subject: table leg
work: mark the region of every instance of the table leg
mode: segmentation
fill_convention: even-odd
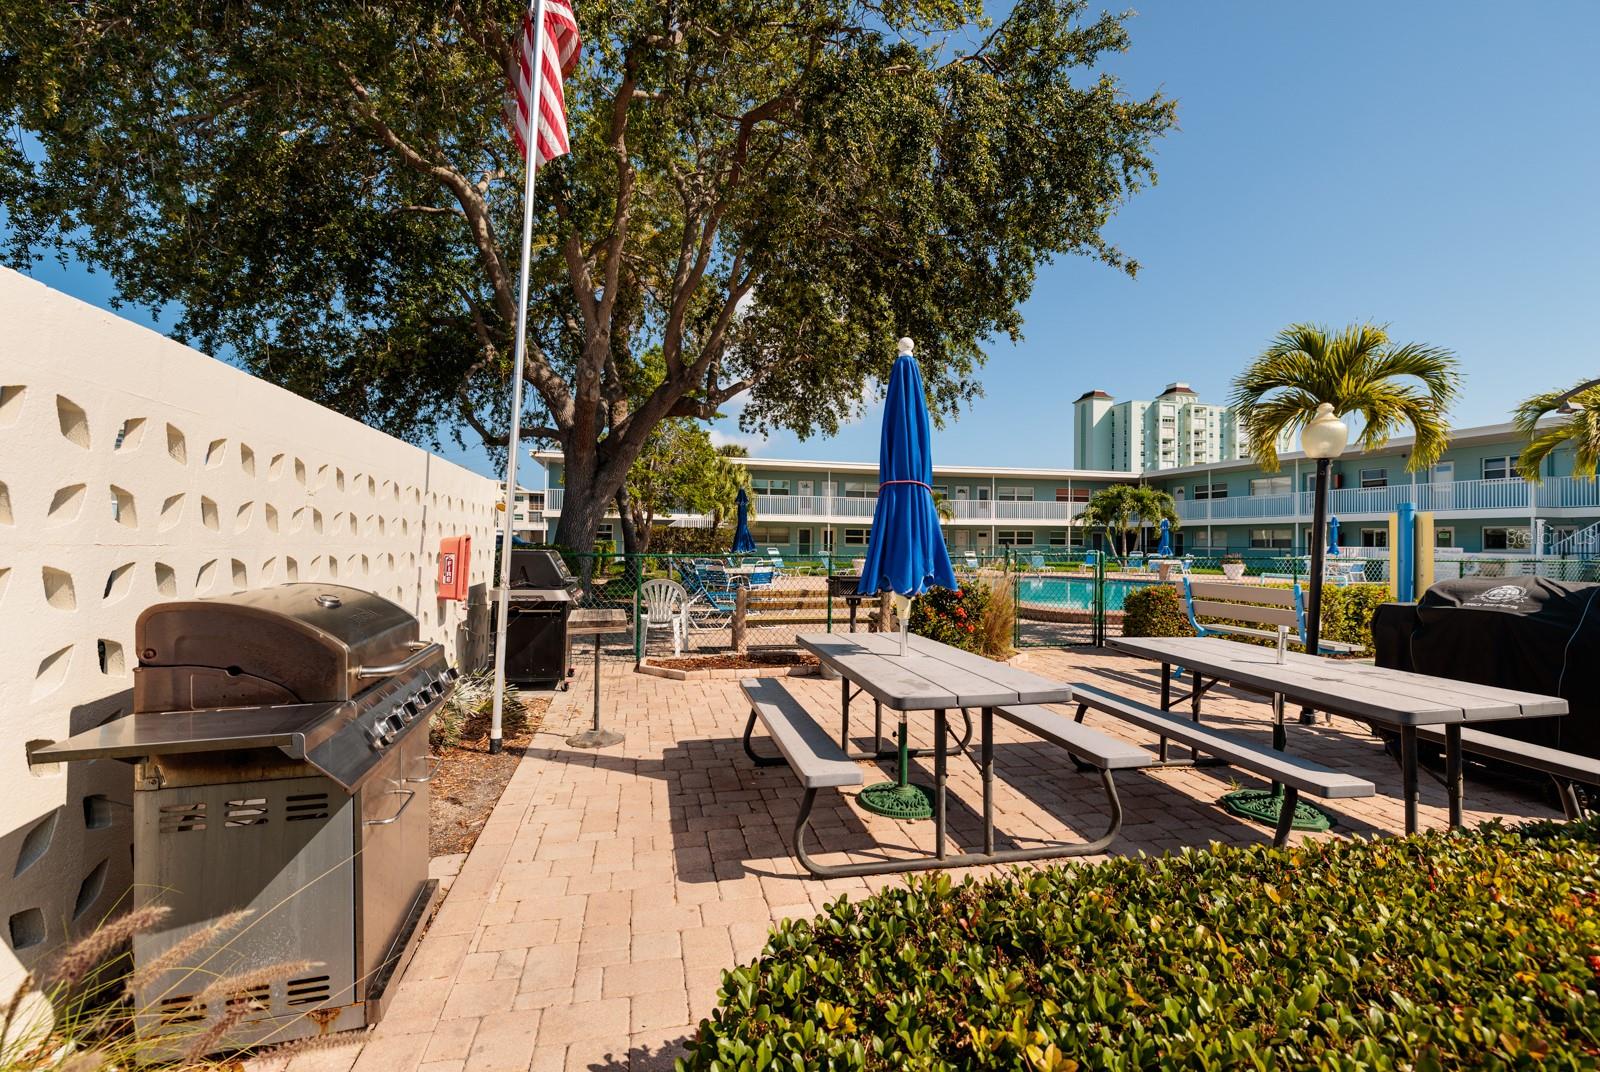
[[[935,820],[936,858],[943,859],[947,856],[946,845],[946,763],[947,716],[944,708],[935,711]]]
[[[980,750],[983,787],[984,854],[994,854],[993,785],[993,708],[985,706],[981,709],[980,730],[982,736]]]
[[[593,718],[592,729],[598,733],[601,727],[600,721],[601,693],[600,683],[601,661],[601,635],[597,632],[594,638],[594,651]]]
[[[1403,726],[1400,731],[1402,776],[1403,780],[1404,824],[1405,833],[1410,834],[1416,833],[1418,828],[1417,739],[1415,726]]]
[[[1278,751],[1286,751],[1287,737],[1284,723],[1285,715],[1285,707],[1284,696],[1280,693],[1273,693],[1272,698],[1273,717],[1272,740],[1272,747]],[[1282,795],[1283,787],[1281,783],[1274,781],[1272,785],[1272,792],[1274,796]]]
[[[841,673],[840,679],[841,689],[841,749],[848,754],[849,750],[849,713],[851,696],[850,695],[850,680]]]
[[[1171,710],[1171,680],[1170,665],[1162,662],[1160,671],[1161,677],[1160,703],[1163,711]],[[1168,739],[1164,736],[1159,738],[1158,758],[1161,763],[1166,763],[1169,758],[1169,750]]]
[[[1449,824],[1452,830],[1462,828],[1463,794],[1464,790],[1460,724],[1452,723],[1445,726],[1446,742],[1446,776],[1448,799]]]

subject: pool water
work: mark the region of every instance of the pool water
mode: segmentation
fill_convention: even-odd
[[[1093,610],[1094,579],[1085,577],[1024,577],[1018,580],[1017,595],[1019,602],[1055,609],[1072,610]],[[1105,583],[1105,606],[1108,611],[1119,611],[1123,609],[1125,596],[1131,591],[1146,587],[1155,582],[1118,579],[1106,579]]]

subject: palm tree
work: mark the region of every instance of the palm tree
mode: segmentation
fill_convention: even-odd
[[[1174,529],[1180,524],[1175,502],[1169,493],[1149,486],[1117,484],[1096,491],[1085,506],[1081,519],[1087,524],[1103,526],[1117,556],[1125,559],[1134,535],[1145,525],[1158,523],[1165,518]]]
[[[1384,326],[1356,323],[1336,332],[1322,326],[1302,323],[1288,326],[1235,381],[1231,407],[1239,415],[1253,458],[1267,472],[1277,471],[1279,438],[1310,423],[1322,403],[1330,404],[1337,416],[1356,414],[1362,421],[1358,441],[1364,450],[1380,449],[1401,427],[1408,427],[1415,438],[1407,466],[1414,471],[1434,465],[1449,444],[1448,412],[1461,383],[1454,354],[1446,349],[1415,343],[1393,344]]]
[[[1517,430],[1529,439],[1518,460],[1518,472],[1527,482],[1538,483],[1543,478],[1540,469],[1543,461],[1557,449],[1570,444],[1575,450],[1573,474],[1595,480],[1600,458],[1600,380],[1592,380],[1566,390],[1537,395],[1521,403],[1515,411],[1513,422]],[[1539,421],[1550,412],[1566,415],[1568,420],[1542,430],[1538,428]]]
[[[955,520],[955,512],[947,493],[936,491],[932,493],[933,503],[938,517],[942,523],[949,523]]]

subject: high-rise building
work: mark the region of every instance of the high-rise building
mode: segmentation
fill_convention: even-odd
[[[1237,419],[1229,408],[1202,402],[1189,385],[1175,381],[1155,399],[1115,402],[1109,394],[1098,390],[1087,392],[1075,402],[1075,466],[1083,469],[1140,472],[1232,460],[1245,456],[1247,445]]]

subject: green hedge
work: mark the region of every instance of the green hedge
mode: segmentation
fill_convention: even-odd
[[[702,1025],[679,1069],[1287,1069],[1595,1068],[1600,1054],[1600,831],[1593,824],[1545,824],[1515,832],[1489,826],[1467,835],[1314,842],[1292,849],[1218,847],[1157,858],[1129,858],[952,884],[946,876],[916,879],[858,903],[841,899],[815,920],[788,921],[775,930],[758,961],[725,974],[718,1009]]]
[[[1377,606],[1392,599],[1386,584],[1358,584],[1344,587],[1328,586],[1322,592],[1322,634],[1325,639],[1354,643],[1369,651],[1372,647],[1371,624],[1373,614]],[[1193,636],[1181,591],[1176,585],[1147,585],[1127,593],[1124,600],[1123,636]]]

